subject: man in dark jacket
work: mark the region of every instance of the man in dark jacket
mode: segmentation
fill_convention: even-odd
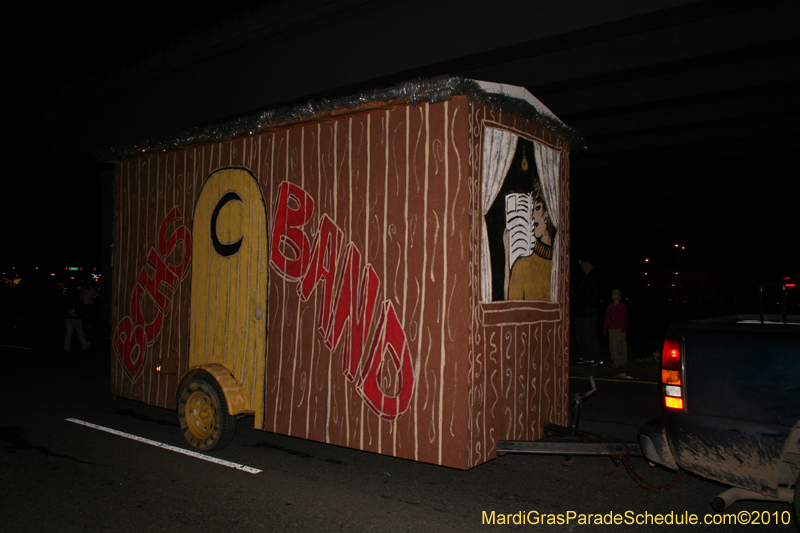
[[[592,361],[596,364],[602,364],[602,357],[599,346],[597,331],[597,325],[598,307],[600,299],[600,292],[599,281],[594,270],[594,265],[591,259],[587,258],[579,261],[584,276],[578,287],[575,302],[576,335],[579,349],[584,360]]]
[[[87,341],[84,335],[83,328],[83,324],[81,316],[81,301],[76,289],[70,288],[65,296],[65,314],[66,336],[64,342],[64,351],[68,353],[71,351],[71,343],[73,330],[77,331],[78,336],[83,350],[87,350],[91,346],[91,342]]]

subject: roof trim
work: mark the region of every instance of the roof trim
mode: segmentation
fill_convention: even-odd
[[[408,103],[416,105],[422,102],[435,103],[451,99],[455,95],[463,95],[504,112],[517,115],[540,124],[569,140],[573,149],[580,150],[585,148],[584,140],[575,130],[567,126],[525,88],[510,85],[446,76],[407,81],[390,88],[363,92],[350,96],[334,99],[311,100],[302,105],[276,108],[231,120],[194,127],[172,135],[151,139],[146,139],[138,143],[109,148],[98,154],[98,159],[105,161],[117,161],[149,154],[157,154],[196,144],[222,141],[247,135],[254,135],[272,127],[302,122],[354,111],[371,107],[376,104],[398,105]]]

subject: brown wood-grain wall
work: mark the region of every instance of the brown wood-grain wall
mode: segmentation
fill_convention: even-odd
[[[262,139],[270,160],[269,172],[263,176],[271,184],[270,197],[282,181],[289,181],[312,194],[316,201],[315,213],[306,231],[311,238],[322,213],[330,216],[344,233],[344,243],[353,242],[362,254],[362,265],[370,262],[380,281],[379,300],[391,302],[405,331],[415,372],[415,385],[408,411],[394,420],[384,420],[371,411],[342,372],[342,345],[330,353],[316,327],[321,304],[320,286],[308,302],[300,303],[295,284],[275,275],[271,280],[265,428],[273,431],[421,461],[463,467],[464,404],[458,392],[465,387],[463,361],[470,348],[460,329],[467,321],[469,244],[462,230],[469,222],[469,198],[467,156],[466,99],[460,98],[446,103],[392,108],[277,132]]]
[[[344,235],[343,248],[352,241],[361,253],[362,265],[371,264],[380,280],[378,302],[391,301],[406,335],[416,377],[408,411],[393,420],[383,420],[365,404],[355,387],[342,373],[342,343],[331,353],[317,329],[324,283],[319,284],[307,302],[299,299],[296,282],[287,280],[269,266],[264,428],[271,431],[432,463],[467,469],[494,457],[497,439],[539,439],[544,421],[566,424],[568,380],[569,227],[560,228],[562,254],[558,302],[479,303],[479,205],[482,129],[487,122],[561,148],[563,217],[568,225],[568,148],[563,140],[537,125],[458,96],[448,102],[393,107],[280,128],[257,135],[117,163],[115,192],[112,315],[113,325],[130,314],[130,300],[150,247],[157,247],[158,230],[165,215],[177,205],[183,217],[179,223],[191,228],[195,199],[209,173],[224,166],[244,166],[257,177],[267,208],[268,225],[272,223],[279,185],[285,180],[306,190],[315,200],[314,214],[303,229],[312,243],[323,214],[331,218]],[[191,273],[172,290],[163,289],[173,302],[155,342],[148,347],[142,375],[131,381],[112,349],[112,389],[118,395],[173,409],[177,380],[187,369]],[[141,300],[146,321],[156,316],[152,303],[146,295]],[[156,373],[155,362],[175,366],[172,374]],[[165,261],[174,265],[183,251],[180,245]]]
[[[205,178],[217,167],[242,165],[252,171],[260,183],[271,221],[279,185],[286,180],[304,189],[315,199],[315,213],[303,229],[312,242],[322,215],[328,215],[344,233],[344,245],[352,241],[361,253],[362,265],[371,264],[380,280],[379,303],[390,300],[405,331],[415,372],[414,391],[407,411],[393,421],[384,420],[371,411],[342,372],[342,344],[332,354],[316,329],[323,285],[319,285],[307,302],[300,302],[295,283],[270,270],[265,426],[268,430],[417,460],[463,467],[464,404],[463,399],[469,344],[462,327],[469,323],[468,296],[470,245],[464,230],[469,224],[470,194],[467,143],[467,101],[463,97],[433,105],[401,106],[283,128],[252,137],[185,149],[176,153],[144,157],[118,164],[115,221],[114,324],[127,315],[132,291],[164,215],[177,204],[183,215],[183,223],[191,228],[194,199]],[[190,275],[178,285],[171,310],[155,343],[149,347],[143,374],[135,380],[128,378],[115,357],[112,379],[116,394],[171,408],[177,377],[186,370]],[[175,357],[179,362],[177,375],[165,376],[154,371],[156,361]]]

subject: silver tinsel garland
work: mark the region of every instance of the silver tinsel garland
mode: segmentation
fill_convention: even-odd
[[[301,122],[323,114],[345,109],[354,109],[377,102],[406,103],[417,105],[422,102],[435,103],[448,100],[454,95],[463,95],[504,112],[526,118],[544,126],[569,140],[573,150],[585,149],[584,140],[577,132],[552,116],[541,113],[526,101],[500,94],[483,91],[475,81],[457,77],[439,76],[434,78],[406,81],[389,88],[370,91],[363,91],[351,96],[333,99],[312,100],[300,105],[277,108],[223,122],[194,127],[172,135],[151,139],[125,146],[109,148],[98,154],[98,159],[105,161],[123,160],[146,154],[156,154],[195,144],[222,141],[245,135],[255,135],[274,125]]]

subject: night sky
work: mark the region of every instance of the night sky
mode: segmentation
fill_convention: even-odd
[[[800,247],[796,236],[798,213],[797,129],[788,132],[785,124],[800,117],[800,98],[795,84],[776,88],[787,104],[753,120],[750,129],[762,128],[757,142],[730,140],[719,134],[731,125],[722,118],[684,142],[701,147],[690,154],[671,145],[616,154],[602,150],[617,135],[581,130],[581,115],[553,107],[554,112],[585,134],[588,150],[572,154],[572,257],[594,256],[608,286],[620,286],[630,297],[648,298],[645,274],[663,277],[676,270],[686,274],[683,293],[665,293],[670,297],[703,299],[703,294],[728,301],[755,295],[758,284],[800,275]],[[82,1],[43,9],[18,5],[12,8],[6,20],[14,21],[4,33],[4,76],[11,88],[2,156],[5,164],[0,222],[4,234],[0,263],[4,270],[13,265],[59,268],[74,265],[93,267],[102,264],[104,211],[103,176],[108,177],[112,167],[96,160],[102,142],[76,143],[83,148],[64,153],[64,140],[82,136],[81,123],[90,121],[77,106],[70,116],[71,92],[78,83],[143,62],[184,35],[201,30],[236,12],[252,10],[259,2],[135,2],[116,4]],[[498,64],[492,80],[510,84],[509,66],[474,53],[452,62],[436,63],[372,76],[374,89],[439,68],[442,73],[470,75],[491,60]],[[798,37],[790,38],[788,51],[776,44],[769,57],[785,54],[790,70],[786,83],[799,79]],[[93,117],[93,139],[111,138],[113,116]],[[547,98],[555,84],[528,88],[547,105],[568,99],[568,92]],[[183,127],[198,124],[210,117],[189,115],[171,123]],[[297,72],[282,72],[278,75],[289,78],[316,66],[298,61]],[[74,123],[62,120],[55,128],[49,114],[58,109],[58,117],[74,116]],[[632,135],[650,134],[653,125],[631,127]],[[586,73],[579,79],[587,87],[602,75]],[[768,102],[774,95],[754,92],[753,101]],[[370,85],[369,77],[362,84],[338,85],[338,90]],[[634,115],[619,114],[614,121],[634,120]],[[610,90],[625,90],[623,85],[609,85]],[[740,97],[732,89],[722,95]],[[558,51],[552,39],[545,44]],[[754,47],[752,54],[768,53]],[[599,165],[598,152],[607,159]],[[148,131],[141,123],[135,131]]]
[[[73,86],[87,79],[102,77],[105,72],[143,61],[174,40],[194,30],[207,28],[217,20],[255,5],[254,1],[225,2],[151,1],[115,3],[82,1],[54,4],[45,8],[31,3],[16,3],[5,10],[11,23],[3,36],[5,79],[18,81],[5,87],[12,94],[6,116],[14,127],[5,130],[2,154],[5,165],[0,222],[4,235],[0,263],[5,271],[11,266],[57,268],[72,266],[99,268],[102,261],[103,192],[102,177],[113,173],[113,166],[98,161],[97,152],[109,146],[97,144],[69,154],[60,150],[64,136],[80,128],[86,117],[74,114],[75,124],[62,124],[63,128],[38,128],[36,124],[54,108],[68,108],[71,104],[66,96]]]

